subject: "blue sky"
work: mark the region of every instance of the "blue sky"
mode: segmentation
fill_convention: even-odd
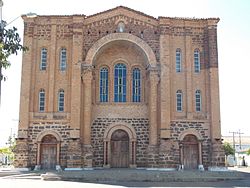
[[[40,15],[58,15],[81,14],[89,15],[122,5],[145,13],[155,17],[161,16],[178,17],[194,17],[198,18],[219,17],[220,21],[218,25],[218,41],[219,63],[220,85],[221,115],[222,135],[229,135],[229,131],[238,131],[239,129],[246,135],[250,135],[249,109],[250,105],[250,86],[249,82],[250,78],[250,62],[248,56],[250,52],[250,0],[171,0],[112,0],[99,1],[97,0],[72,0],[68,2],[60,0],[23,0],[19,1],[15,0],[5,0],[3,8],[3,19],[10,22],[22,14],[30,12],[34,12]],[[19,117],[19,101],[21,73],[21,53],[17,56],[12,56],[10,60],[12,64],[11,68],[4,72],[8,79],[2,86],[2,104],[0,108],[0,147],[5,144],[10,133],[16,131]],[[23,31],[22,24],[22,19],[18,18],[8,26],[16,26],[22,36]]]

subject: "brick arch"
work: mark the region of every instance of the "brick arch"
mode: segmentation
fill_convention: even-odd
[[[138,46],[145,54],[148,60],[149,65],[152,67],[156,67],[157,61],[154,53],[150,46],[144,41],[138,37],[128,33],[112,33],[98,40],[89,50],[86,56],[85,63],[88,64],[92,64],[95,56],[100,49],[105,45],[111,42],[116,41],[128,41]]]
[[[41,132],[40,132],[37,137],[36,142],[41,142],[44,136],[49,135],[49,134],[54,136],[58,142],[61,142],[62,140],[62,138],[56,131],[52,130],[46,130]]]
[[[182,140],[186,137],[185,136],[190,134],[191,135],[197,136],[196,137],[198,141],[201,141],[202,140],[202,136],[200,134],[197,130],[192,129],[190,130],[186,130],[181,133],[179,137],[179,140],[182,141],[184,141]]]
[[[106,129],[104,133],[104,140],[109,140],[107,141],[111,140],[111,137],[112,135],[115,131],[120,129],[126,131],[128,135],[130,140],[132,141],[136,141],[136,133],[134,128],[129,124],[123,122],[121,123],[117,123],[109,125]]]

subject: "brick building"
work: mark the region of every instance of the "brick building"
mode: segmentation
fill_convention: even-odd
[[[46,16],[38,16],[34,18],[23,16],[24,24],[24,45],[30,49],[23,56],[22,78],[20,108],[20,121],[17,142],[15,167],[48,168],[121,167],[153,167],[194,169],[212,166],[224,166],[224,154],[221,143],[217,43],[217,29],[218,18],[198,19],[161,17],[156,18],[126,7],[121,6],[94,15]]]

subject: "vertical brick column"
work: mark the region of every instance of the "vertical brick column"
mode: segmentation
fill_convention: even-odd
[[[71,122],[70,124],[71,128],[70,133],[70,137],[68,145],[67,156],[68,154],[67,161],[67,167],[70,168],[79,168],[83,167],[81,142],[80,131],[82,123],[81,121],[82,119],[82,92],[81,71],[82,49],[83,38],[82,35],[82,18],[78,16],[73,16],[73,32],[72,49],[71,53],[72,55],[71,78],[72,79],[71,83],[71,103],[70,101],[71,107],[70,111],[71,113]]]
[[[211,112],[210,110],[211,116],[211,135],[212,139],[216,139],[221,138],[220,114],[220,107],[219,90],[219,86],[218,67],[218,61],[217,42],[217,31],[216,26],[209,26],[208,29],[208,35],[209,53],[209,57],[210,81],[210,96]]]
[[[160,78],[161,76],[160,87],[160,137],[163,138],[170,138],[170,121],[171,105],[171,100],[170,71],[171,64],[170,57],[170,43],[171,45],[170,36],[168,35],[161,35],[160,38],[160,53],[161,71]]]
[[[183,110],[187,112],[187,117],[188,119],[192,119],[193,100],[193,96],[192,83],[193,83],[192,78],[192,74],[194,71],[194,65],[192,45],[192,40],[190,36],[185,36],[185,54],[186,70],[187,68],[186,75],[186,100],[182,100],[185,101],[186,101],[186,109]]]
[[[82,45],[83,41],[81,24],[78,23],[81,21],[78,17],[74,17],[73,20],[74,24],[73,29],[72,52],[71,50],[72,57],[72,61],[71,80],[72,78],[71,84],[72,82],[71,89],[71,110],[70,108],[71,114],[71,126],[72,130],[70,133],[70,137],[73,138],[79,138],[80,136],[80,132],[79,132],[81,125],[80,121],[81,119],[81,98],[82,94],[81,71],[82,50]]]
[[[208,25],[208,39],[209,61],[209,68],[210,72],[209,76],[210,86],[210,105],[211,130],[212,152],[212,166],[224,166],[224,151],[222,147],[221,133],[220,114],[220,107],[219,86],[218,64],[217,36],[217,24],[218,20],[211,20],[211,21]]]
[[[93,79],[92,70],[93,69],[92,65],[88,64],[83,64],[82,67],[83,90],[83,137],[83,150],[84,166],[87,167],[92,167],[93,153],[91,143],[91,121],[92,115],[91,117],[92,111],[92,77]]]
[[[33,37],[35,24],[34,19],[28,18],[25,16],[23,16],[24,22],[24,41],[23,45],[29,47],[29,49],[27,52],[23,53],[23,62],[22,67],[21,88],[20,101],[20,105],[19,122],[20,120],[18,131],[18,138],[27,138],[27,131],[29,124],[29,120],[30,110],[29,106],[31,97],[31,91],[32,91],[31,87],[32,73],[31,74],[34,63],[33,60],[34,49],[35,51],[36,49],[34,45],[34,41]]]
[[[149,145],[157,145],[158,137],[157,116],[158,118],[157,111],[157,98],[158,100],[157,90],[159,79],[158,71],[156,67],[152,68],[150,68],[149,77],[150,81],[150,85],[149,108],[149,112],[150,126],[149,131],[150,129],[149,141]]]
[[[48,85],[48,112],[54,112],[54,104],[55,104],[57,100],[55,99],[54,101],[55,91],[55,72],[57,69],[56,64],[57,66],[56,58],[58,55],[56,52],[56,36],[57,28],[56,24],[52,24],[51,27],[51,35],[50,46],[49,67],[48,65],[49,71],[49,79],[50,81],[48,83],[49,87]]]
[[[148,162],[147,162],[148,167],[158,167],[159,154],[158,139],[158,135],[157,116],[158,118],[157,111],[157,102],[158,96],[157,94],[159,78],[157,67],[151,67],[149,71],[150,88],[149,91],[149,119],[150,123],[149,130],[149,142],[148,151],[147,149],[148,154],[147,158]]]
[[[28,18],[25,16],[23,16],[24,23],[24,41],[23,45],[29,47],[29,50],[23,54],[22,74],[21,81],[20,107],[19,118],[18,137],[16,141],[15,156],[14,166],[17,168],[25,168],[29,167],[30,163],[29,157],[28,136],[28,131],[30,114],[31,90],[32,70],[34,63],[34,55],[33,57],[34,51],[32,50],[36,50],[34,43],[34,39],[33,39],[35,23],[33,18]]]

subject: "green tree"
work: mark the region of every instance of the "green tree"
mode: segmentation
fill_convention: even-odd
[[[2,69],[7,69],[11,64],[8,60],[9,56],[13,54],[17,55],[18,51],[26,51],[28,47],[24,47],[21,43],[21,39],[16,27],[13,27],[9,29],[6,28],[7,25],[5,21],[2,21],[0,24],[0,103],[1,101],[1,83],[6,80],[6,78],[2,73]]]
[[[234,155],[235,151],[234,149],[229,143],[225,142],[223,145],[223,146],[225,153],[226,156],[230,155]]]
[[[250,155],[250,149],[247,150],[247,155]]]
[[[8,158],[10,161],[11,164],[14,160],[14,150],[16,145],[15,136],[16,135],[11,136],[11,134],[8,139],[6,145],[8,146],[1,148],[0,149],[0,154],[4,154],[4,155],[8,156]]]

